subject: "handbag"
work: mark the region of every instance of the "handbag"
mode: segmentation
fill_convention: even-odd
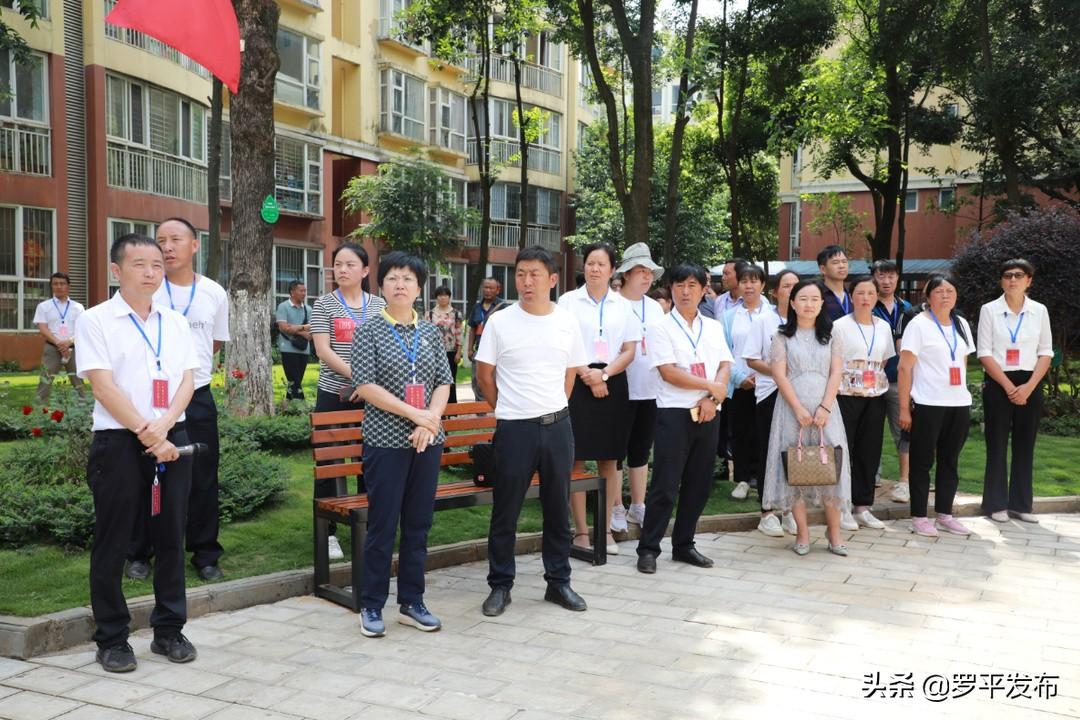
[[[495,449],[492,442],[480,442],[473,445],[468,454],[472,460],[473,476],[474,485],[482,487],[492,487],[495,483]]]
[[[297,352],[304,353],[308,352],[309,343],[306,339],[299,335],[291,335],[286,333],[282,333]],[[308,324],[308,309],[305,302],[304,309],[304,321],[302,324]]]
[[[782,455],[783,466],[790,486],[799,487],[826,486],[838,483],[843,460],[843,446],[826,447],[824,442],[822,429],[818,429],[818,448],[803,446],[803,432],[804,428],[800,428],[797,444],[787,449]]]

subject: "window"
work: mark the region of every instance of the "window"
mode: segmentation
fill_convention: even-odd
[[[790,204],[789,241],[789,247],[790,259],[800,259],[801,223],[801,201],[797,200]]]
[[[798,176],[802,169],[803,161],[803,150],[801,145],[796,147],[795,151],[792,157],[791,175],[792,185],[796,185]]]
[[[39,19],[49,19],[49,5],[48,0],[0,0],[0,7],[18,9],[19,5],[32,6],[36,8]]]
[[[559,227],[561,223],[561,191],[530,185],[528,189],[528,224]],[[514,183],[496,183],[491,190],[492,219],[520,223],[521,217],[520,186]],[[479,199],[478,195],[473,198],[474,206],[478,206]]]
[[[938,209],[945,211],[951,211],[955,209],[955,188],[940,188],[938,196]]]
[[[530,35],[525,41],[525,60],[556,71],[562,71],[562,45],[552,40],[550,31],[542,31],[534,35]]]
[[[423,110],[425,95],[425,86],[421,80],[394,69],[383,69],[381,73],[381,97],[380,130],[391,132],[423,142],[425,138],[425,128]]]
[[[316,110],[320,110],[320,42],[279,26],[277,36],[277,48],[280,59],[280,65],[276,79],[275,99],[292,105],[303,106]]]
[[[918,191],[910,190],[906,192],[904,199],[904,212],[916,212],[918,209]]]
[[[273,300],[274,308],[289,297],[288,286],[292,281],[301,280],[306,284],[308,301],[311,305],[323,292],[323,283],[322,250],[275,244],[273,256],[274,295]]]
[[[439,266],[437,270],[429,273],[424,300],[424,307],[425,311],[435,304],[435,290],[443,284],[451,289],[451,305],[457,309],[465,317],[468,298],[466,290],[467,286],[467,264],[463,262],[450,262]]]
[[[662,97],[663,93],[661,89],[653,89],[651,97],[652,97],[651,103],[652,107],[651,111],[653,115],[659,115],[662,111]]]
[[[429,117],[430,133],[430,144],[440,146],[461,152],[465,151],[465,115],[466,100],[464,96],[441,87],[431,87],[430,92],[430,113]]]
[[[108,241],[105,251],[106,269],[111,261],[110,255],[111,245],[121,236],[132,233],[136,233],[153,238],[156,236],[156,224],[148,221],[109,218],[107,222],[108,228]],[[106,272],[108,281],[110,297],[119,286],[118,282],[108,268]]]
[[[108,75],[106,79],[106,129],[109,139],[130,145],[146,147],[159,152],[192,160],[201,164],[206,162],[206,107],[169,91],[152,86],[146,86],[124,78]]]
[[[679,90],[679,84],[674,84],[669,86],[670,87],[669,92],[670,92],[669,101],[670,114],[674,116],[678,113]]]
[[[12,52],[0,49],[0,117],[43,124],[48,123],[48,91],[46,75],[46,61],[44,56],[37,53],[31,53],[26,64],[17,63]]]
[[[275,138],[275,159],[274,166],[276,199],[283,210],[314,215],[322,215],[321,198],[321,147],[291,137],[277,134]]]
[[[200,247],[195,259],[195,269],[197,273],[209,274],[207,267],[210,257],[210,239],[208,231],[199,231]],[[220,276],[216,278],[221,285],[227,288],[229,275],[229,237],[222,235],[220,239],[221,245],[221,271]]]
[[[35,330],[32,320],[37,304],[50,296],[49,277],[55,269],[55,235],[54,210],[19,206],[0,206],[0,330]]]
[[[576,149],[579,154],[583,152],[587,141],[587,124],[579,121],[577,125]]]
[[[515,281],[515,270],[514,266],[489,264],[487,276],[495,279],[500,282],[502,287],[500,296],[507,300],[516,301],[519,299]]]
[[[536,144],[540,146],[557,150],[561,148],[561,125],[562,117],[560,113],[549,112],[545,114],[543,126],[540,130],[539,136]]]
[[[956,118],[958,115],[958,103],[947,103],[944,107],[945,115],[950,118]]]
[[[379,37],[384,38],[392,38],[397,39],[401,30],[401,17],[411,4],[411,0],[380,0]]]

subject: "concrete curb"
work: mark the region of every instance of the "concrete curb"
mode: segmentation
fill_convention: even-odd
[[[90,641],[95,628],[89,607],[80,607],[34,617],[0,616],[0,657],[26,659],[42,654],[56,652]],[[230,611],[313,593],[313,571],[311,567],[229,581],[188,589],[188,617],[193,618],[214,612]],[[486,539],[482,538],[429,549],[427,566],[429,570],[484,560],[487,556]],[[755,512],[707,516],[700,519],[697,526],[698,533],[737,532],[755,530],[761,515]],[[1039,514],[1080,513],[1080,495],[1035,499],[1033,510]],[[155,602],[152,595],[128,600],[132,631],[149,627],[149,616]],[[896,503],[879,503],[875,508],[875,515],[882,519],[896,520],[910,517],[909,506]],[[963,517],[981,516],[980,499],[972,496],[958,497],[954,505],[954,514]],[[518,555],[540,552],[541,533],[531,533],[518,536],[515,550]],[[344,563],[331,567],[331,581],[338,584],[348,584],[351,564]],[[811,524],[824,523],[823,510],[809,512]],[[632,526],[630,533],[618,535],[618,541],[637,538],[637,528]]]

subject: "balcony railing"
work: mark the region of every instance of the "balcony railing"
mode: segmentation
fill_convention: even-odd
[[[528,152],[528,166],[530,170],[554,174],[559,174],[561,170],[561,151],[535,145],[529,145]],[[516,140],[493,138],[491,144],[491,158],[492,162],[513,167],[520,167],[520,143]],[[479,164],[479,158],[481,143],[474,138],[470,138],[467,143],[468,155],[467,164],[472,165]]]
[[[513,222],[492,222],[490,228],[489,247],[506,248],[518,248],[520,224]],[[527,230],[527,245],[539,245],[553,252],[561,252],[561,234],[558,228],[535,226],[530,225]],[[479,247],[480,231],[480,224],[469,224],[465,245],[469,247]]]
[[[378,34],[378,40],[390,40],[404,46],[412,49],[422,54],[428,54],[428,41],[423,41],[417,43],[410,41],[405,35],[403,31],[403,23],[394,17],[386,16],[379,17]]]
[[[105,23],[105,35],[109,38],[141,49],[153,55],[170,61],[204,78],[209,78],[210,74],[208,70],[187,56],[157,40],[141,32]],[[116,6],[117,0],[105,0],[105,13],[106,15]]]
[[[107,151],[107,180],[110,187],[176,198],[192,202],[205,203],[207,174],[205,167],[151,150],[109,143]]]
[[[522,87],[534,89],[561,98],[563,94],[563,73],[531,62],[525,61],[522,64]],[[490,65],[490,76],[492,80],[510,84],[514,84],[514,66],[512,60],[508,57],[492,54]],[[480,71],[481,59],[479,55],[469,55],[466,59],[466,68],[469,74],[474,80]]]
[[[51,132],[49,128],[45,128],[0,122],[0,171],[47,176],[51,176]]]

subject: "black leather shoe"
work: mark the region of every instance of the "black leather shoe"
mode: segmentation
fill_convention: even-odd
[[[657,571],[656,560],[656,555],[651,553],[645,553],[638,556],[637,564],[637,568],[639,572],[647,574],[653,574]]]
[[[224,576],[218,565],[209,565],[197,569],[198,576],[205,581],[209,581],[222,579]]]
[[[488,597],[484,602],[482,606],[482,612],[485,616],[494,617],[501,615],[505,609],[511,602],[510,588],[498,587],[492,589]]]
[[[131,672],[137,668],[137,661],[132,649],[128,643],[124,643],[108,648],[99,648],[96,654],[96,660],[106,672],[119,673]]]
[[[150,567],[147,562],[134,560],[129,562],[125,573],[128,578],[138,580],[144,580],[148,578],[150,574]]]
[[[176,663],[185,663],[193,661],[197,656],[197,652],[193,645],[183,634],[179,632],[166,637],[156,638],[151,642],[150,650],[156,654],[165,655],[169,661]]]
[[[672,559],[678,562],[682,562],[702,568],[711,568],[714,564],[713,560],[703,555],[693,547],[683,550],[673,551],[672,555]]]
[[[568,584],[548,584],[544,597],[545,601],[552,602],[572,611],[585,611],[587,608],[586,602]]]

